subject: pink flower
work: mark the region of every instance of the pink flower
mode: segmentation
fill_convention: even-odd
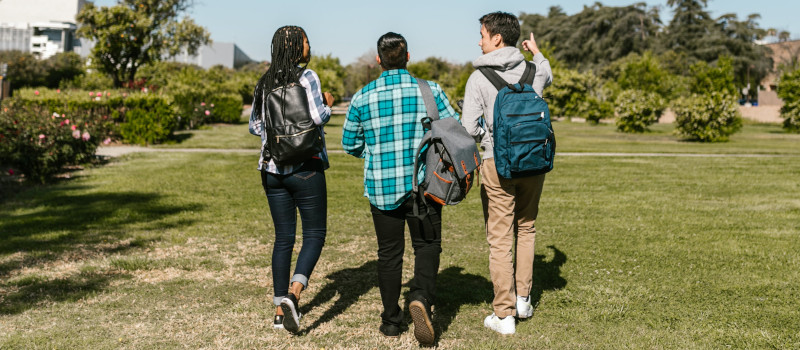
[[[65,125],[65,122],[63,121],[61,121],[59,125],[61,126]]]
[[[57,89],[56,92],[59,93],[62,91],[59,89]]]
[[[77,129],[77,125],[72,125],[71,128],[71,130],[76,130]]]
[[[72,136],[73,138],[77,139],[81,137],[81,133],[80,130],[73,129]],[[75,127],[73,124],[73,128]]]
[[[84,141],[88,141],[90,139],[90,135],[88,131],[85,131],[81,136]]]
[[[204,112],[206,116],[210,115],[210,111],[209,110],[205,110],[205,112]]]
[[[111,96],[111,94],[112,93],[108,92],[107,91],[106,96]]]
[[[92,97],[94,96],[94,92],[89,92],[89,96]]]
[[[110,144],[111,140],[110,138],[106,138],[103,142],[103,144],[107,145]]]
[[[15,173],[13,169],[9,169],[8,172],[9,175],[14,175]]]
[[[209,105],[211,106],[209,107],[212,107],[213,109],[214,105],[213,103]]]
[[[40,94],[38,90],[35,90],[34,93],[37,97],[39,94]]]
[[[68,125],[69,123],[70,125],[70,123],[69,119],[67,119],[63,122]]]
[[[103,116],[103,118],[102,116],[103,120],[107,120],[108,118],[108,116]]]
[[[44,134],[40,134],[39,137],[39,139],[44,139],[46,136]]]
[[[104,94],[101,92],[96,92],[97,97],[98,96],[102,96]]]
[[[201,102],[201,106],[205,106],[206,105],[205,102]]]

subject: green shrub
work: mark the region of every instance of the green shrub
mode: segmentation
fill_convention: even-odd
[[[554,69],[554,84],[544,91],[545,98],[548,102],[552,115],[564,117],[583,117],[589,122],[596,123],[603,119],[613,117],[613,106],[603,99],[600,79],[591,72],[581,73],[573,69]]]
[[[139,98],[132,98],[125,102],[131,108],[124,113],[124,122],[120,124],[119,129],[120,134],[126,142],[145,145],[159,143],[165,140],[173,133],[177,126],[178,121],[173,110],[164,98],[141,97]]]
[[[742,125],[742,119],[740,115],[738,103],[734,97],[720,92],[712,92],[711,94],[701,95],[693,95],[679,100],[673,108],[676,115],[676,127],[675,134],[690,140],[705,142],[712,142],[727,141],[729,136],[741,129]]]
[[[188,66],[175,73],[174,77],[162,91],[172,96],[173,104],[180,119],[179,128],[194,128],[206,122],[236,122],[240,120],[243,106],[242,98],[237,89],[230,85],[226,85],[227,75],[229,71],[222,67],[217,67],[205,71],[197,67]],[[213,114],[205,115],[205,110],[213,104],[215,106]],[[253,94],[251,89],[248,94]]]
[[[208,106],[212,108],[208,117],[208,122],[235,123],[239,122],[241,119],[243,108],[243,102],[240,95],[232,93],[228,93],[226,94],[219,94],[209,98],[210,103]]]
[[[4,103],[0,116],[0,151],[3,160],[33,181],[45,182],[54,175],[63,171],[64,166],[83,163],[91,160],[100,141],[108,142],[112,127],[108,117],[99,117],[90,113],[63,114],[53,113],[41,106],[16,105],[12,103]]]
[[[60,83],[70,81],[83,75],[85,71],[83,60],[78,54],[72,52],[58,53],[45,60],[39,60],[31,53],[26,53],[18,51],[0,51],[0,63],[8,63],[8,69],[7,76],[3,78],[11,82],[12,89],[41,86],[51,88],[55,88],[59,87]]]
[[[723,93],[732,96],[739,96],[735,84],[733,61],[729,56],[723,56],[718,59],[715,67],[709,65],[703,61],[699,61],[690,67],[691,75],[690,88],[690,92],[696,94],[708,94],[714,92]]]
[[[665,108],[665,102],[663,98],[656,93],[637,90],[626,90],[619,94],[616,100],[616,105],[615,110],[617,115],[616,120],[617,129],[622,132],[635,133],[639,133],[647,131],[649,126],[657,122],[661,116]]]
[[[800,69],[782,74],[777,88],[778,96],[784,101],[784,105],[781,109],[781,117],[785,119],[783,125],[786,130],[791,132],[800,133]]]

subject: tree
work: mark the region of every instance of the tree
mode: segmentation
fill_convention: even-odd
[[[307,68],[314,70],[320,78],[321,82],[321,90],[330,92],[336,100],[340,100],[344,96],[345,92],[344,83],[345,69],[341,64],[339,58],[334,57],[330,54],[325,56],[313,55]]]
[[[192,0],[118,0],[118,4],[110,7],[97,7],[88,1],[76,18],[80,25],[77,35],[92,39],[97,42],[92,51],[92,62],[102,71],[111,76],[115,87],[120,87],[126,82],[134,80],[137,71],[141,66],[160,61],[165,57],[175,56],[184,50],[191,55],[196,54],[200,46],[210,42],[210,34],[188,17],[183,17],[179,22],[178,17],[186,12],[192,5]]]
[[[779,41],[781,42],[785,42],[789,40],[790,38],[790,32],[786,31],[781,31],[778,35]]]
[[[584,6],[583,11],[568,17],[560,7],[551,7],[547,17],[535,14],[520,14],[522,33],[534,32],[538,42],[544,43],[548,42],[556,45],[555,58],[564,61],[571,67],[595,68],[633,53],[641,53],[656,46],[655,38],[659,33],[660,19],[657,7],[648,8],[643,2],[621,7],[609,7],[597,2],[591,6]]]
[[[382,71],[375,58],[377,55],[377,51],[373,49],[365,53],[358,58],[356,62],[350,64],[345,67],[345,78],[344,80],[345,96],[352,96],[357,92],[365,85],[371,81],[377,79],[380,75]]]

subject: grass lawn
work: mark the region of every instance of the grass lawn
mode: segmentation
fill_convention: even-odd
[[[516,335],[503,337],[483,328],[482,319],[491,311],[492,287],[488,270],[488,249],[483,231],[478,190],[474,190],[464,203],[444,209],[443,250],[434,323],[440,349],[593,348],[800,348],[800,156],[798,136],[779,133],[778,126],[748,125],[728,143],[711,145],[677,142],[669,133],[671,127],[658,125],[653,133],[636,136],[616,134],[611,126],[594,127],[576,123],[557,123],[560,152],[776,153],[790,156],[773,158],[695,157],[559,157],[554,171],[548,175],[539,213],[533,299],[538,303],[532,319],[518,323]],[[362,196],[362,161],[340,154],[331,154],[332,167],[327,171],[329,206],[327,243],[308,290],[301,301],[303,335],[295,336],[271,329],[271,221],[253,155],[163,152],[128,155],[103,166],[75,173],[71,180],[44,187],[33,187],[0,201],[0,348],[194,348],[417,349],[410,330],[397,339],[384,339],[378,332],[380,305],[376,276],[376,244],[367,202]],[[258,141],[241,124],[198,131],[172,147],[257,148]],[[337,149],[342,118],[336,117],[328,129],[328,148]],[[411,278],[413,257],[408,244],[404,277]]]
[[[650,132],[642,134],[628,134],[616,132],[613,124],[590,125],[585,123],[562,121],[553,123],[557,138],[559,152],[670,153],[741,154],[783,154],[800,155],[800,135],[787,133],[777,124],[762,124],[746,121],[742,131],[732,136],[729,142],[721,143],[705,143],[682,141],[672,134],[675,124],[653,124]],[[258,149],[260,145],[260,138],[249,135],[247,121],[243,120],[240,124],[232,125],[220,124],[209,126],[202,130],[181,131],[176,133],[176,137],[180,142],[156,146],[160,148],[175,148]],[[341,133],[345,115],[334,115],[325,127],[328,150],[341,150]]]

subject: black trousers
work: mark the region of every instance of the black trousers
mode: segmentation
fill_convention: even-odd
[[[421,297],[426,299],[429,305],[433,305],[435,299],[436,279],[439,267],[441,248],[441,205],[427,201],[420,201],[420,212],[428,212],[427,216],[421,220],[412,214],[413,199],[410,198],[398,208],[393,210],[381,210],[371,204],[371,210],[378,243],[378,271],[379,287],[384,310],[381,315],[383,323],[401,326],[403,319],[402,310],[398,304],[401,289],[403,257],[405,247],[404,226],[408,225],[415,256],[414,276],[410,284],[410,298]]]

